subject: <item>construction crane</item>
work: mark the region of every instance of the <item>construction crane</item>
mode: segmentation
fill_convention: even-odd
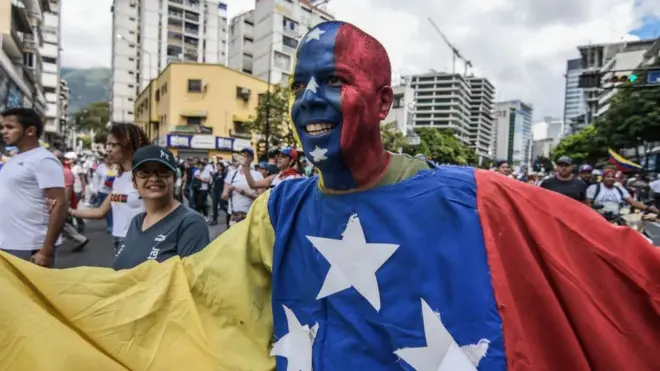
[[[461,59],[464,63],[464,74],[466,77],[469,68],[473,66],[471,61],[467,60],[461,55],[459,50],[451,43],[440,29],[432,19],[428,18],[429,21],[434,28],[442,38],[443,40],[452,51],[453,57],[452,74],[456,74],[456,60],[457,58]]]

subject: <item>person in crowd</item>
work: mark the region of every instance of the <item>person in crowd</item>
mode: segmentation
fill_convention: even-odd
[[[253,180],[259,180],[263,179],[261,173],[248,167],[241,166],[241,167],[228,173],[225,179],[225,186],[222,195],[222,199],[228,200],[229,208],[229,221],[226,227],[230,227],[245,219],[252,204],[260,193],[250,188],[247,182],[246,173],[249,173]],[[241,150],[239,162],[251,164],[254,160],[254,152],[252,148],[246,147]]]
[[[144,203],[139,194],[133,185],[131,172],[133,157],[137,150],[149,144],[149,140],[144,132],[139,126],[132,124],[113,124],[110,129],[106,143],[107,158],[108,162],[115,165],[117,169],[117,175],[113,182],[112,191],[100,207],[81,210],[69,210],[71,216],[86,219],[104,219],[108,213],[112,213],[112,234],[116,252],[122,244],[128,230],[130,223],[134,216],[144,211]]]
[[[212,186],[211,184],[212,192],[212,219],[209,225],[217,225],[218,221],[219,211],[222,210],[228,215],[227,210],[227,201],[222,199],[222,195],[225,184],[225,180],[227,173],[225,165],[222,161],[218,161],[216,165],[216,171],[212,175]]]
[[[70,165],[70,161],[63,152],[54,149],[53,153],[63,165],[63,171],[65,183],[65,189],[66,199],[68,202],[68,207],[71,209],[77,209],[79,205],[79,200],[75,192],[75,176]],[[81,252],[90,240],[84,236],[80,230],[81,229],[74,226],[74,218],[68,215],[67,220],[62,232],[66,238],[76,243],[72,251],[75,252]]]
[[[607,169],[603,173],[602,181],[587,188],[586,192],[587,206],[601,205],[605,208],[601,210],[619,213],[621,204],[627,204],[639,210],[658,213],[658,209],[653,206],[648,206],[634,199],[626,189],[620,185],[616,185],[615,171],[611,169]]]
[[[652,193],[655,205],[656,208],[660,208],[660,174],[657,174],[654,180],[649,183],[649,187]]]
[[[277,168],[279,169],[279,173],[271,175],[263,179],[258,180],[254,180],[251,175],[250,169],[251,163],[242,163],[242,169],[248,185],[251,189],[261,189],[274,188],[284,180],[301,178],[302,176],[298,161],[298,153],[294,148],[287,147],[279,150],[277,157]],[[247,157],[245,161],[249,161]]]
[[[571,158],[567,156],[562,156],[556,161],[555,172],[555,176],[544,180],[541,182],[540,187],[556,192],[580,202],[585,202],[585,194],[587,186],[584,181],[573,173],[573,162]]]
[[[93,174],[93,183],[92,187],[96,195],[96,201],[93,206],[96,207],[100,207],[111,192],[116,175],[115,167],[106,161],[106,155],[104,154],[99,155],[99,162]],[[108,212],[105,218],[106,226],[106,232],[111,235],[112,231],[112,212]]]
[[[65,155],[66,161],[65,167],[69,166],[74,177],[73,191],[76,199],[76,203],[82,204],[86,198],[87,180],[87,172],[80,164],[81,162],[75,153],[68,153]],[[85,227],[84,219],[79,218],[75,218],[78,233],[84,233]]]
[[[594,170],[591,165],[585,164],[579,166],[578,171],[578,175],[583,182],[588,186],[593,185],[591,184],[596,184],[598,181],[594,179],[594,177],[592,174]]]
[[[513,178],[513,170],[510,164],[507,160],[497,160],[495,163],[495,171],[505,176]]]
[[[156,145],[148,145],[137,150],[133,157],[132,164],[133,185],[144,202],[145,212],[136,215],[130,222],[127,233],[117,253],[113,266],[114,270],[129,269],[149,260],[161,262],[175,256],[185,257],[202,250],[210,241],[209,231],[205,221],[200,214],[188,208],[174,198],[174,191],[177,168],[177,164],[174,157],[170,151]]]
[[[207,158],[203,158],[197,162],[196,170],[193,175],[193,186],[195,202],[195,210],[205,217],[208,217],[208,207],[207,202],[212,179],[212,166],[209,166]]]
[[[5,163],[0,174],[0,250],[43,267],[53,267],[56,247],[61,243],[60,235],[65,225],[67,216],[66,211],[68,202],[66,196],[63,168],[57,157],[46,149],[40,146],[39,139],[44,130],[44,124],[39,114],[31,108],[11,108],[0,113],[2,124],[1,134],[6,145],[17,147],[18,153],[9,161]]]

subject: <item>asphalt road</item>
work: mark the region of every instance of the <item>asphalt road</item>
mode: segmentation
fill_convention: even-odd
[[[91,240],[82,252],[75,253],[71,251],[75,244],[65,240],[63,244],[58,250],[56,254],[56,268],[66,268],[84,266],[111,267],[115,253],[111,235],[106,233],[105,228],[105,221],[87,221],[85,235]],[[210,226],[209,229],[212,241],[225,230],[225,226],[222,222],[226,219],[223,212],[219,218],[220,224],[216,226]]]

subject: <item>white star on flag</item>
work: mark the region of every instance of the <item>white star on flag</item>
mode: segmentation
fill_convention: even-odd
[[[329,151],[326,149],[321,149],[320,147],[316,146],[314,150],[309,154],[313,156],[313,162],[319,162],[323,160],[325,160],[328,158],[324,155]]]
[[[312,76],[306,87],[305,91],[310,91],[314,93],[316,93],[319,86],[316,81],[314,77]]]
[[[379,287],[375,273],[394,253],[399,246],[395,244],[373,243],[367,243],[364,234],[359,218],[355,213],[349,220],[341,240],[308,236],[307,237],[315,247],[331,265],[322,287],[317,297],[318,300],[352,287],[360,294],[378,311],[381,307]]]
[[[310,329],[308,325],[302,326],[296,316],[291,309],[283,304],[289,332],[276,342],[270,354],[272,356],[279,356],[287,358],[287,371],[312,371],[312,349],[318,329],[318,322]]]
[[[490,342],[486,339],[481,339],[478,344],[459,347],[451,335],[442,323],[438,315],[436,315],[427,303],[422,298],[422,314],[427,347],[397,349],[394,353],[417,371],[476,371],[480,361],[486,354]]]
[[[326,32],[326,31],[319,29],[321,28],[317,28],[309,32],[305,40],[305,44],[306,43],[312,40],[320,40],[320,36]]]

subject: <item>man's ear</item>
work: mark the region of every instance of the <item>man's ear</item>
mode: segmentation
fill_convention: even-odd
[[[393,91],[390,86],[386,86],[380,89],[380,105],[379,118],[381,121],[385,119],[390,111],[393,100]]]

